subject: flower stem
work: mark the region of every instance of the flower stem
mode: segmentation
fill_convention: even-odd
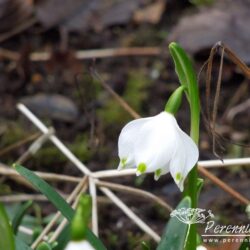
[[[190,60],[183,49],[179,45],[175,43],[171,43],[169,46],[170,52],[174,60],[175,65],[175,69],[178,76],[181,84],[187,88],[186,95],[189,102],[190,108],[191,119],[190,132],[190,136],[197,145],[199,141],[200,110],[200,106],[198,86],[196,76]],[[197,199],[198,201],[197,192],[197,176],[198,178],[197,169],[197,164],[190,172],[188,176],[188,182],[186,188],[185,186],[184,194],[189,196],[191,199],[191,204],[193,208],[197,208]],[[189,234],[187,235],[187,239],[186,250],[192,250],[196,249],[197,244],[196,229],[196,225],[192,224],[190,227]]]

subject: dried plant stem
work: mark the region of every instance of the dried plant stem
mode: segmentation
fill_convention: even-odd
[[[43,134],[34,141],[24,153],[20,156],[18,160],[16,160],[16,163],[21,164],[26,160],[28,159],[30,155],[34,155],[43,145],[54,132],[54,130],[53,128],[49,128],[48,133],[44,134]]]
[[[97,58],[119,57],[124,56],[156,56],[160,55],[161,51],[162,50],[158,47],[132,47],[128,48],[116,48],[100,49],[90,50],[76,51],[75,54],[75,58],[79,60],[83,60]],[[30,60],[33,61],[46,61],[50,59],[51,55],[51,53],[45,52],[33,52],[30,56]],[[12,53],[10,57],[14,58]]]
[[[57,239],[57,238],[60,234],[68,222],[66,218],[64,218],[62,222],[59,225],[54,232],[52,236],[49,240],[50,244],[51,243]],[[85,185],[80,191],[77,195],[77,196],[72,206],[72,208],[74,208],[75,209],[79,201],[79,199],[82,193],[85,193],[87,189],[87,185]]]
[[[91,175],[91,171],[71,152],[55,135],[51,135],[49,138],[56,146],[72,163],[77,166],[79,170],[80,170],[86,175]],[[44,134],[47,134],[49,131],[49,129],[28,109],[27,108],[26,106],[22,104],[18,104],[17,107],[27,118],[31,120],[33,124],[39,128]]]
[[[38,201],[48,201],[46,197],[43,195],[31,195],[22,194],[18,195],[10,195],[0,196],[0,201],[3,202],[7,203],[16,202],[20,202],[29,200]]]
[[[150,227],[133,212],[128,206],[124,203],[112,192],[107,188],[105,187],[100,187],[100,190],[109,198],[114,202],[114,204],[118,206],[127,216],[145,232],[149,235],[157,242],[161,241],[160,240],[160,236],[157,233],[153,231],[151,227]]]
[[[71,176],[59,174],[50,173],[44,172],[34,171],[34,173],[45,180],[50,181],[57,182],[61,181],[65,181],[75,183],[77,183],[83,178]],[[1,163],[0,164],[0,174],[2,175],[6,175],[9,177],[14,177],[19,179],[26,180],[18,174],[15,170]]]
[[[76,51],[75,54],[75,58],[79,60],[86,60],[96,58],[122,57],[123,56],[156,56],[160,55],[161,51],[162,50],[158,47],[130,47],[126,48],[110,48],[104,49],[84,50]],[[30,54],[30,60],[34,62],[46,61],[50,60],[51,56],[51,53],[47,52],[34,52]],[[20,54],[9,50],[0,48],[0,56],[1,56],[10,60],[12,60],[16,61],[20,59]]]
[[[61,215],[60,211],[59,213],[58,211],[53,218],[47,225],[43,230],[36,240],[35,240],[31,246],[32,249],[35,249],[42,240],[44,237],[44,236],[48,234],[48,233],[54,225]],[[77,196],[81,189],[86,188],[87,188],[87,177],[84,177],[78,184],[69,196],[67,200],[68,203],[71,203],[75,198]]]
[[[11,145],[6,147],[0,151],[0,156],[2,156],[7,153],[8,153],[13,150],[25,144],[38,138],[41,134],[40,132],[33,134]]]
[[[97,181],[95,181],[97,185],[102,187],[106,187],[110,189],[122,192],[140,196],[150,199],[156,203],[160,205],[170,212],[173,210],[171,206],[165,202],[165,201],[158,197],[153,194],[146,191],[131,187],[113,183],[96,180]]]
[[[198,164],[199,167],[208,168],[226,167],[237,166],[250,166],[250,157],[246,158],[241,158],[227,159],[223,159],[223,163],[221,160],[213,160],[199,161]]]
[[[233,159],[227,159],[223,160],[223,162],[220,160],[213,160],[199,161],[198,163],[198,167],[207,168],[219,168],[235,166],[250,166],[250,158],[237,158]],[[120,171],[113,169],[115,170],[106,170],[98,171],[93,173],[93,177],[98,178],[106,178],[124,176],[131,175],[135,175],[136,170],[134,169],[127,169]]]
[[[32,17],[18,25],[13,29],[7,32],[2,34],[1,36],[0,34],[0,42],[2,42],[14,36],[28,28],[32,26],[37,22],[37,18],[36,17]]]
[[[121,106],[122,106],[124,110],[128,112],[130,115],[136,119],[140,118],[140,116],[128,103],[113,90],[100,76],[96,71],[92,71],[92,76],[96,78],[100,83],[103,87],[103,88],[107,90],[120,105]]]
[[[18,231],[24,233],[24,234],[32,236],[33,234],[33,230],[24,226],[20,225],[18,228]]]
[[[96,186],[95,182],[93,178],[89,178],[89,190],[92,200],[92,230],[95,235],[98,236],[98,216],[97,199],[96,190]]]
[[[241,203],[245,204],[243,205],[248,205],[250,204],[250,200],[246,198],[242,195],[236,191],[228,185],[226,184],[217,177],[205,169],[200,167],[199,169],[198,169],[200,173],[208,178],[214,183],[229,194],[236,199]]]

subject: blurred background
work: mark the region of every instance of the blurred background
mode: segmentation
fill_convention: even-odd
[[[10,165],[26,151],[30,140],[39,131],[17,111],[16,104],[21,101],[49,126],[53,126],[59,138],[93,171],[108,169],[114,169],[118,166],[117,141],[121,128],[133,118],[117,101],[108,90],[107,85],[124,99],[140,116],[154,116],[162,110],[168,97],[179,84],[168,50],[168,43],[175,40],[191,55],[199,79],[202,107],[205,108],[206,74],[202,67],[208,58],[211,49],[217,41],[222,41],[237,54],[246,64],[250,63],[250,0],[234,0],[195,0],[185,1],[163,0],[39,0],[0,0],[0,151],[1,163]],[[217,148],[217,153],[225,158],[248,157],[250,152],[249,145],[250,100],[249,79],[225,54],[223,68],[221,93],[219,98],[216,131],[220,136],[217,142],[224,146]],[[137,249],[139,242],[143,239],[150,241],[144,234],[117,209],[107,201],[103,200],[100,209],[100,236],[110,249]],[[232,219],[244,223],[247,218],[244,212],[245,208],[216,186],[205,179],[205,186],[200,198],[200,207],[212,209],[220,220],[229,223]],[[52,144],[46,143],[38,153],[27,160],[23,164],[33,170],[61,173],[76,176],[81,174]],[[116,178],[115,182],[138,187],[155,193],[175,207],[181,195],[169,175],[164,176],[156,183],[150,175],[137,178],[131,177]],[[122,199],[128,204],[160,234],[168,218],[168,214],[143,199],[122,195]],[[212,172],[249,199],[249,168],[237,166],[225,169],[213,169]],[[200,160],[217,159],[212,150],[211,133],[207,131],[206,122],[201,124]],[[0,177],[0,195],[16,194],[24,192],[34,192],[6,177]],[[189,109],[185,100],[178,115],[179,125],[188,133],[189,127]],[[214,58],[212,73],[212,87],[211,104],[213,102],[219,70],[220,52]],[[65,194],[72,189],[72,184],[68,183],[56,186]],[[38,213],[42,216],[48,215],[55,208],[48,206]],[[8,204],[13,208],[13,203]],[[42,224],[40,219],[38,226]]]

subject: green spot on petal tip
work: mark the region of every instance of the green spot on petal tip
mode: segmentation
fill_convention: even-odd
[[[123,168],[125,167],[127,160],[127,158],[122,158],[121,160],[121,164]]]
[[[183,177],[181,173],[179,172],[175,174],[177,175],[175,177],[177,181],[181,181]]]
[[[155,172],[155,174],[154,179],[157,180],[160,178],[162,171],[161,169],[157,169]]]
[[[143,173],[146,171],[147,167],[145,163],[140,163],[137,168],[137,171],[142,174]]]

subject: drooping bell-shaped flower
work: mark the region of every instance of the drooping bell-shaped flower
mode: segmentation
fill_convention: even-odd
[[[136,174],[138,175],[149,172],[154,172],[155,180],[158,180],[160,176],[169,172],[170,172],[175,182],[181,191],[183,191],[184,181],[186,177],[198,160],[198,148],[191,138],[184,132],[179,127],[173,114],[164,111],[157,115],[152,117],[133,120],[126,125],[122,130],[118,140],[118,151],[120,162],[118,169],[119,170],[127,168],[137,168]]]
[[[80,241],[73,241],[69,242],[65,249],[66,250],[95,250],[95,248],[93,248],[93,247],[88,241],[84,240]]]

